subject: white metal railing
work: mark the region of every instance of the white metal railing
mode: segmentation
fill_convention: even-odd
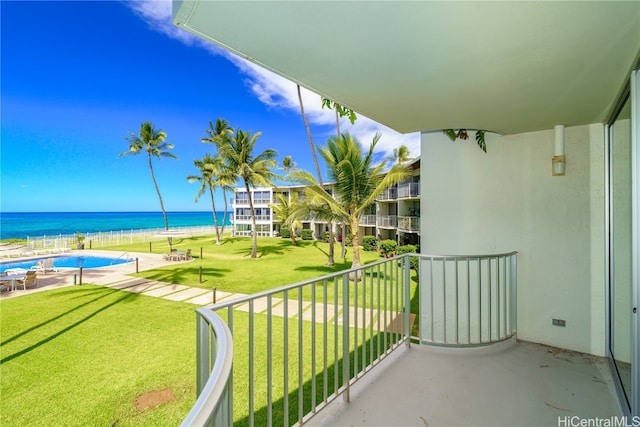
[[[99,232],[83,232],[85,249],[94,249],[125,244],[130,244],[154,242],[159,241],[166,241],[167,237],[165,228],[151,228],[149,229],[136,229]],[[53,253],[62,252],[68,248],[75,249],[77,246],[77,239],[75,234],[57,234],[59,235],[28,236],[26,245],[29,249],[36,250],[41,250],[45,253]],[[177,234],[187,237],[206,235],[210,235],[215,233],[215,229],[213,225],[200,226],[171,227],[170,231]],[[226,227],[232,227],[230,224]]]
[[[377,225],[378,227],[389,228],[397,227],[397,216],[393,215],[387,215],[385,216],[378,216],[377,219]]]
[[[235,199],[234,202],[235,205],[243,205],[249,206],[249,200],[247,199]]]
[[[196,310],[197,316],[197,389],[198,399],[182,423],[181,427],[200,426],[233,426],[231,399],[231,377],[233,357],[233,342],[231,332],[223,320],[213,311],[201,308]]]
[[[420,217],[414,216],[399,216],[397,220],[397,229],[405,231],[418,232],[420,229]]]
[[[248,237],[252,236],[252,231],[250,230],[234,230],[233,232],[233,236],[241,236]],[[257,236],[260,237],[271,237],[271,231],[257,231]]]
[[[397,199],[398,195],[398,191],[397,188],[392,187],[387,189],[382,192],[378,198],[378,200],[393,200]]]
[[[517,251],[504,254],[460,256],[418,255],[420,266],[420,304],[421,310],[420,335],[421,342],[442,345],[483,345],[505,340],[515,335],[517,328],[516,303],[517,283]]]
[[[340,395],[348,402],[350,386],[403,343],[410,345],[410,297],[409,258],[405,256],[392,259],[386,259],[358,268],[329,275],[207,307],[225,318],[233,336],[236,355],[233,362],[232,391],[229,405],[235,421],[249,425],[282,425],[303,424],[315,413]],[[214,396],[205,398],[201,392],[196,405],[203,406],[202,400],[214,400]],[[218,405],[214,401],[209,407]],[[237,408],[232,404],[240,402]]]
[[[251,215],[236,215],[234,219],[236,223],[242,221],[251,221],[252,219]],[[255,219],[257,220],[255,221],[270,221],[272,216],[268,215],[256,215]]]
[[[228,401],[208,389],[203,389],[192,411],[223,407],[230,415],[227,422],[214,425],[230,425],[235,421],[245,425],[302,425],[340,395],[348,403],[350,386],[403,343],[411,345],[411,299],[419,298],[419,334],[413,338],[423,344],[461,346],[485,345],[508,339],[516,334],[517,252],[489,255],[451,256],[407,254],[337,273],[221,303],[201,309],[215,312],[227,321],[238,357],[234,355],[231,385],[226,384]],[[418,293],[411,294],[411,268],[418,272]],[[199,336],[207,336],[209,330],[205,322],[198,321]],[[215,359],[210,354],[199,351],[198,358]],[[234,400],[239,402],[239,408],[234,407]]]
[[[253,200],[255,205],[261,204],[259,205],[266,205],[271,204],[271,199],[267,198],[258,198]]]
[[[359,225],[368,226],[375,226],[376,224],[376,215],[374,214],[372,215],[363,215],[361,216],[359,221]]]
[[[397,198],[416,198],[420,196],[420,184],[415,182],[409,183],[399,184],[398,187]]]

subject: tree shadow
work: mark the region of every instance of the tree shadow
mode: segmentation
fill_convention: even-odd
[[[167,270],[160,269],[152,271],[146,271],[144,277],[147,279],[190,286],[198,286],[198,284],[193,284],[194,280],[191,278],[200,274],[199,266],[188,266],[190,267],[174,268]],[[203,279],[208,278],[220,278],[225,277],[227,273],[231,272],[230,269],[207,267],[202,267],[202,275]],[[202,283],[207,282],[204,279]]]

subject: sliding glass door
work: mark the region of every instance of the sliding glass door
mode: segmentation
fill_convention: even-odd
[[[609,188],[609,350],[622,404],[628,414],[638,415],[638,304],[637,261],[638,252],[637,243],[638,227],[637,210],[638,197],[637,120],[637,109],[633,102],[637,102],[636,86],[633,82],[608,126]],[[635,72],[632,78],[638,78]]]

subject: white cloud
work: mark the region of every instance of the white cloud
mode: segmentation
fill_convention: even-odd
[[[215,55],[221,55],[234,64],[246,77],[247,86],[263,104],[275,109],[284,109],[300,113],[296,84],[266,69],[228,52],[214,44],[201,39],[173,25],[172,20],[172,3],[168,0],[132,0],[124,3],[131,9],[154,30],[176,39],[189,46],[198,46]],[[341,131],[347,131],[354,135],[367,147],[374,135],[379,132],[383,135],[377,146],[377,150],[384,156],[389,156],[399,145],[406,145],[413,157],[418,156],[420,152],[420,137],[418,133],[408,134],[401,134],[359,114],[354,126],[345,117],[340,120]],[[332,110],[322,109],[320,96],[303,88],[301,92],[306,115],[310,123],[321,126],[333,126],[335,122],[335,114]],[[329,132],[321,137],[329,136]]]

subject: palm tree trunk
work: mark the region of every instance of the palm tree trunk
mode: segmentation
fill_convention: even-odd
[[[162,210],[165,226],[165,230],[168,230],[168,220],[159,188],[156,181],[152,165],[151,153],[148,153],[148,160],[151,174],[154,185],[159,198],[161,210]],[[172,245],[172,241],[171,237],[167,237],[170,249]]]
[[[292,245],[297,246],[297,242],[295,237],[296,233],[296,231],[294,227],[292,227],[294,226],[290,227],[290,237],[292,244]]]
[[[244,179],[245,186],[248,196],[250,210],[252,221],[252,241],[253,239],[252,247],[251,258],[257,258],[257,229],[254,208],[252,198],[248,182]]]
[[[346,257],[346,231],[347,225],[343,222],[341,229],[342,234],[341,251],[341,259],[344,261]]]
[[[223,216],[223,221],[222,228],[221,232],[223,238],[226,225],[228,212],[228,205],[226,197],[226,191],[223,187],[222,191],[223,191],[224,204],[225,210]]]
[[[352,268],[359,267],[361,266],[360,253],[360,248],[358,228],[358,218],[352,213],[351,220],[352,246],[353,252],[353,257]]]
[[[329,242],[329,251],[327,265],[330,266],[334,266],[335,264],[335,257],[334,242],[333,221],[329,221],[329,237],[328,235]]]
[[[217,221],[216,208],[215,210],[214,194],[212,189],[209,185],[209,189],[211,200],[212,209],[213,215],[214,225],[216,233],[216,245],[220,246],[220,232]]]
[[[312,154],[316,168],[318,179],[319,185],[323,186],[322,176],[312,136],[310,128],[305,113],[301,94],[301,90],[300,85],[297,85],[297,90],[300,107],[301,113],[308,137]]]

